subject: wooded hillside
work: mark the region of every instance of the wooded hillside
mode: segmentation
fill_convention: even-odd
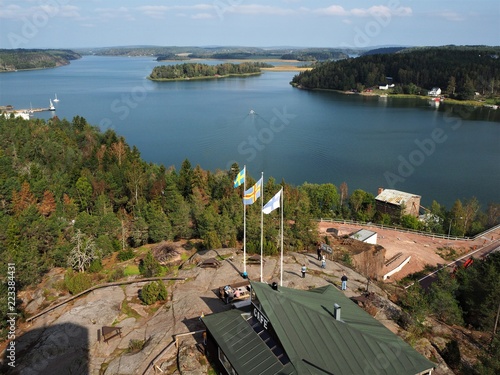
[[[0,71],[10,71],[32,69],[52,68],[55,67],[69,64],[70,60],[74,60],[82,57],[80,55],[70,50],[52,50],[30,49],[0,49]]]
[[[355,90],[359,91],[387,83],[394,84],[393,93],[425,94],[433,87],[439,87],[451,97],[459,99],[472,99],[477,91],[483,96],[500,97],[500,47],[451,47],[432,47],[405,49],[396,53],[386,54],[365,55],[357,58],[319,64],[313,70],[302,72],[294,77],[291,83],[302,88],[311,89]]]
[[[37,282],[46,271],[55,266],[66,267],[76,236],[93,242],[103,258],[114,252],[151,243],[179,239],[201,239],[204,248],[236,247],[243,237],[242,187],[234,189],[233,182],[240,169],[236,163],[228,170],[206,171],[185,159],[179,170],[145,162],[136,148],[130,148],[126,141],[111,129],[103,133],[77,115],[71,122],[55,118],[48,121],[13,119],[0,116],[0,254],[2,275],[8,262],[15,262],[18,288]],[[334,184],[304,184],[296,188],[282,181],[280,185],[271,177],[264,183],[264,195],[266,202],[284,186],[285,250],[301,250],[314,247],[318,239],[314,218],[334,217],[393,224],[389,216],[376,213],[374,195],[359,189],[349,193],[345,181],[338,190]],[[474,234],[499,223],[500,204],[490,204],[485,212],[481,212],[479,202],[472,198],[463,202],[458,199],[450,211],[435,201],[429,211],[433,214],[426,223],[405,215],[396,223],[405,227],[455,235]],[[250,252],[260,250],[260,204],[253,204],[247,207],[247,246]],[[276,209],[265,222],[265,251],[268,255],[277,253],[279,222]],[[256,182],[249,173],[245,186],[250,187]]]

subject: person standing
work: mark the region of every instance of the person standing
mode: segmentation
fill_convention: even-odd
[[[322,252],[321,248],[321,244],[319,243],[318,242],[317,249],[317,260],[321,260],[321,252]]]
[[[345,273],[343,273],[343,276],[341,278],[341,283],[342,281],[341,288],[342,290],[346,290],[347,284],[348,279]]]
[[[323,254],[321,261],[321,268],[324,268],[322,269],[326,268],[326,259],[324,255]]]
[[[302,277],[303,278],[305,278],[305,276],[307,269],[305,264],[304,263],[301,269]]]

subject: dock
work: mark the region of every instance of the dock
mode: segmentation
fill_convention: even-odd
[[[14,109],[14,107],[10,106],[0,106],[0,113],[3,113],[5,117],[9,117],[12,114],[14,114],[14,117],[21,117],[25,119],[29,119],[29,116],[34,113],[45,112],[55,112],[55,110],[52,110],[48,107],[40,108],[18,109]]]

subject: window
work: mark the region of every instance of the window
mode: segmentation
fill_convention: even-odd
[[[228,373],[228,374],[233,375],[238,375],[227,358],[219,346],[218,351],[219,355],[219,359],[222,364]]]

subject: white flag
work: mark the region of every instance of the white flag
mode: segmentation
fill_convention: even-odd
[[[280,203],[281,195],[282,190],[281,190],[270,200],[269,200],[263,208],[263,212],[264,214],[268,214],[279,207],[280,207]]]

